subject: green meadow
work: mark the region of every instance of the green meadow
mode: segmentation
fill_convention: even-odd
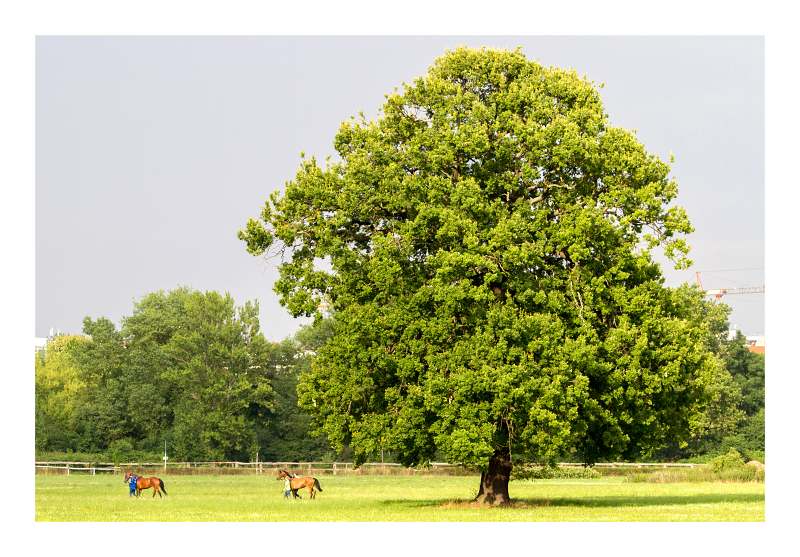
[[[478,477],[427,476],[319,476],[323,491],[312,501],[305,492],[302,500],[285,500],[282,495],[282,483],[271,476],[162,476],[169,496],[151,498],[152,490],[144,491],[141,498],[132,498],[119,475],[86,476],[74,474],[68,476],[36,475],[36,521],[421,521],[571,521],[764,521],[764,482],[641,483],[619,477],[579,480],[573,479],[512,481],[510,491],[514,504],[500,508],[479,507],[471,502],[478,485]]]

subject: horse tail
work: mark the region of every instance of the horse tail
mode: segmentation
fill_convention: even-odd
[[[159,478],[158,480],[160,485],[160,489],[164,492],[165,496],[167,494],[163,480],[162,480]]]
[[[323,491],[323,490],[317,478],[313,478],[314,480],[314,484],[317,490],[321,492]]]

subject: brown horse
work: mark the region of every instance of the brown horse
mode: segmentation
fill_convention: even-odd
[[[153,496],[154,498],[157,493],[161,499],[163,490],[164,495],[167,495],[164,483],[160,478],[154,477],[138,477],[136,483],[136,496],[138,497],[143,489],[154,488]],[[128,483],[132,473],[129,471],[125,473],[124,483]]]
[[[323,490],[319,482],[316,478],[306,476],[304,477],[297,477],[285,470],[279,470],[277,480],[282,480],[286,478],[290,478],[290,487],[294,496],[297,497],[297,491],[303,488],[308,488],[310,499],[314,499],[316,491],[322,492]]]

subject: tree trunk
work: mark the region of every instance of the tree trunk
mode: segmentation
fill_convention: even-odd
[[[478,494],[475,499],[476,502],[489,505],[501,505],[510,503],[510,497],[508,492],[508,488],[512,467],[511,457],[508,448],[502,448],[496,450],[494,454],[490,459],[488,469],[481,473],[480,486]]]

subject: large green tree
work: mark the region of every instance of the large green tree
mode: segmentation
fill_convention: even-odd
[[[72,447],[76,441],[76,434],[80,409],[87,396],[87,385],[82,376],[75,355],[88,341],[85,337],[70,335],[62,335],[49,340],[46,349],[36,355],[35,366],[35,425],[37,449],[65,450]]]
[[[686,266],[688,248],[682,236],[692,230],[684,210],[671,204],[678,191],[667,164],[645,150],[632,132],[610,125],[596,87],[571,71],[542,67],[519,52],[459,49],[439,58],[426,75],[388,96],[378,119],[343,122],[333,142],[340,159],[321,164],[305,159],[283,193],[273,193],[257,219],[251,219],[239,234],[251,254],[278,253],[284,256],[275,290],[294,316],[318,314],[324,302],[336,313],[333,333],[301,380],[298,397],[336,448],[349,445],[360,463],[385,447],[407,464],[425,463],[435,454],[482,469],[477,500],[492,504],[509,502],[508,483],[514,460],[552,461],[572,448],[588,463],[607,458],[633,458],[676,439],[687,440],[720,364],[710,349],[714,332],[702,318],[706,305],[699,290],[666,288],[651,252],[659,248],[679,266]]]
[[[159,434],[159,430],[147,431],[148,424],[156,425],[164,415],[171,423],[170,434],[174,452],[182,458],[193,460],[218,460],[252,456],[256,449],[255,426],[271,408],[273,391],[270,382],[269,355],[270,347],[260,331],[257,305],[249,302],[237,308],[232,297],[214,292],[201,292],[180,288],[167,293],[160,292],[149,294],[137,303],[134,314],[124,320],[122,332],[128,346],[131,368],[139,379],[127,386],[130,391],[139,391],[138,397],[128,396],[129,406],[143,435]],[[152,410],[147,408],[148,400],[155,404]]]
[[[88,386],[87,395],[80,407],[77,427],[79,438],[78,450],[89,451],[103,449],[115,442],[135,438],[133,423],[134,417],[128,406],[128,395],[134,391],[139,379],[132,374],[130,368],[123,338],[113,322],[106,318],[92,319],[88,317],[83,321],[83,332],[91,341],[81,345],[75,356],[80,366],[81,376]]]

